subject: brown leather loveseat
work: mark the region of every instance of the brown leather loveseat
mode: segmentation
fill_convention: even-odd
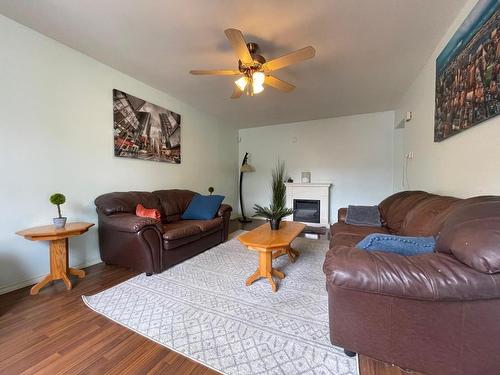
[[[345,209],[339,210],[339,222],[331,226],[331,245],[324,264],[329,299],[330,331],[331,342],[348,350],[408,369],[419,371],[430,375],[487,375],[500,374],[500,197],[477,197],[466,199],[440,196],[420,191],[407,191],[392,195],[378,205],[384,225],[380,228],[352,226],[344,223]],[[368,234],[378,232],[414,236],[439,236],[434,252],[422,255],[406,256],[390,253],[365,251],[356,248],[355,244]]]
[[[182,220],[181,215],[187,208],[192,198],[196,193],[191,191],[174,189],[149,192],[115,192],[102,195],[95,199],[96,208],[98,215],[99,245],[101,258],[105,263],[119,265],[149,274],[158,273],[172,266],[227,240],[229,223],[232,207],[226,204],[222,204],[215,218],[210,220]],[[141,204],[145,207],[158,209],[161,214],[161,222],[150,218],[136,217],[135,212],[137,204]]]

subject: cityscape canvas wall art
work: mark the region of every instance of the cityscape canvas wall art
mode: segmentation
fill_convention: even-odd
[[[114,89],[113,94],[114,124],[114,156],[180,164],[181,160],[181,125],[181,115],[121,91]]]
[[[479,1],[437,58],[436,63],[436,85],[435,108],[434,141],[439,142],[500,114],[499,83],[500,85],[500,0],[479,0]]]

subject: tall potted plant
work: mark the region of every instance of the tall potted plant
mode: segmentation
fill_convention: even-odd
[[[286,193],[285,178],[286,170],[284,162],[278,161],[272,173],[272,201],[270,207],[265,207],[255,204],[254,206],[255,216],[260,216],[268,219],[272,230],[279,230],[280,223],[283,218],[292,214],[294,210],[290,208],[286,208]]]
[[[64,195],[60,193],[56,193],[52,195],[51,195],[49,199],[51,203],[57,206],[58,213],[58,217],[57,218],[53,218],[53,222],[56,228],[60,229],[65,227],[66,222],[67,218],[66,217],[62,217],[61,212],[60,206],[65,203],[66,199]]]

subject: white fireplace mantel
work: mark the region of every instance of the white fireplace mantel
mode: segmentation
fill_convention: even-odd
[[[287,207],[292,208],[294,207],[294,199],[320,200],[320,223],[304,223],[313,226],[329,226],[330,222],[330,191],[331,183],[285,183],[286,189],[286,200]],[[294,220],[292,215],[284,219],[287,220]]]

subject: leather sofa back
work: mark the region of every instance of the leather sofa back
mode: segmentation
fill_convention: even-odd
[[[401,227],[400,234],[406,236],[434,236],[438,234],[444,222],[453,210],[462,200],[457,198],[444,196],[434,196],[430,195],[411,208],[406,215]]]
[[[193,197],[196,193],[192,191],[188,190],[174,189],[168,190],[159,190],[152,193],[158,198],[161,204],[162,212],[162,220],[164,223],[176,221],[180,220],[182,214],[187,208]]]
[[[420,191],[404,191],[392,195],[379,204],[379,209],[384,222],[392,233],[410,236],[439,236],[435,251],[452,255],[461,262],[480,272],[492,274],[500,272],[500,196],[479,196],[466,199],[435,195]]]
[[[131,213],[135,214],[137,204],[141,204],[148,209],[158,209],[161,214],[162,222],[165,223],[180,220],[181,215],[187,208],[193,197],[196,193],[188,190],[174,189],[168,190],[160,190],[152,192],[140,192],[136,191],[126,192],[116,192],[104,194],[95,199],[95,204],[98,211],[106,215],[111,215],[117,213]]]
[[[404,191],[392,195],[384,200],[379,204],[379,208],[381,215],[383,221],[390,231],[392,233],[400,233],[404,221],[409,211],[417,205],[421,201],[434,195],[421,191]]]
[[[130,191],[132,192],[115,192],[104,194],[96,198],[95,202],[98,212],[102,212],[106,215],[110,215],[116,213],[135,213],[137,204],[142,204],[144,207],[158,209],[162,213],[162,208],[158,197],[152,193],[148,192]]]

